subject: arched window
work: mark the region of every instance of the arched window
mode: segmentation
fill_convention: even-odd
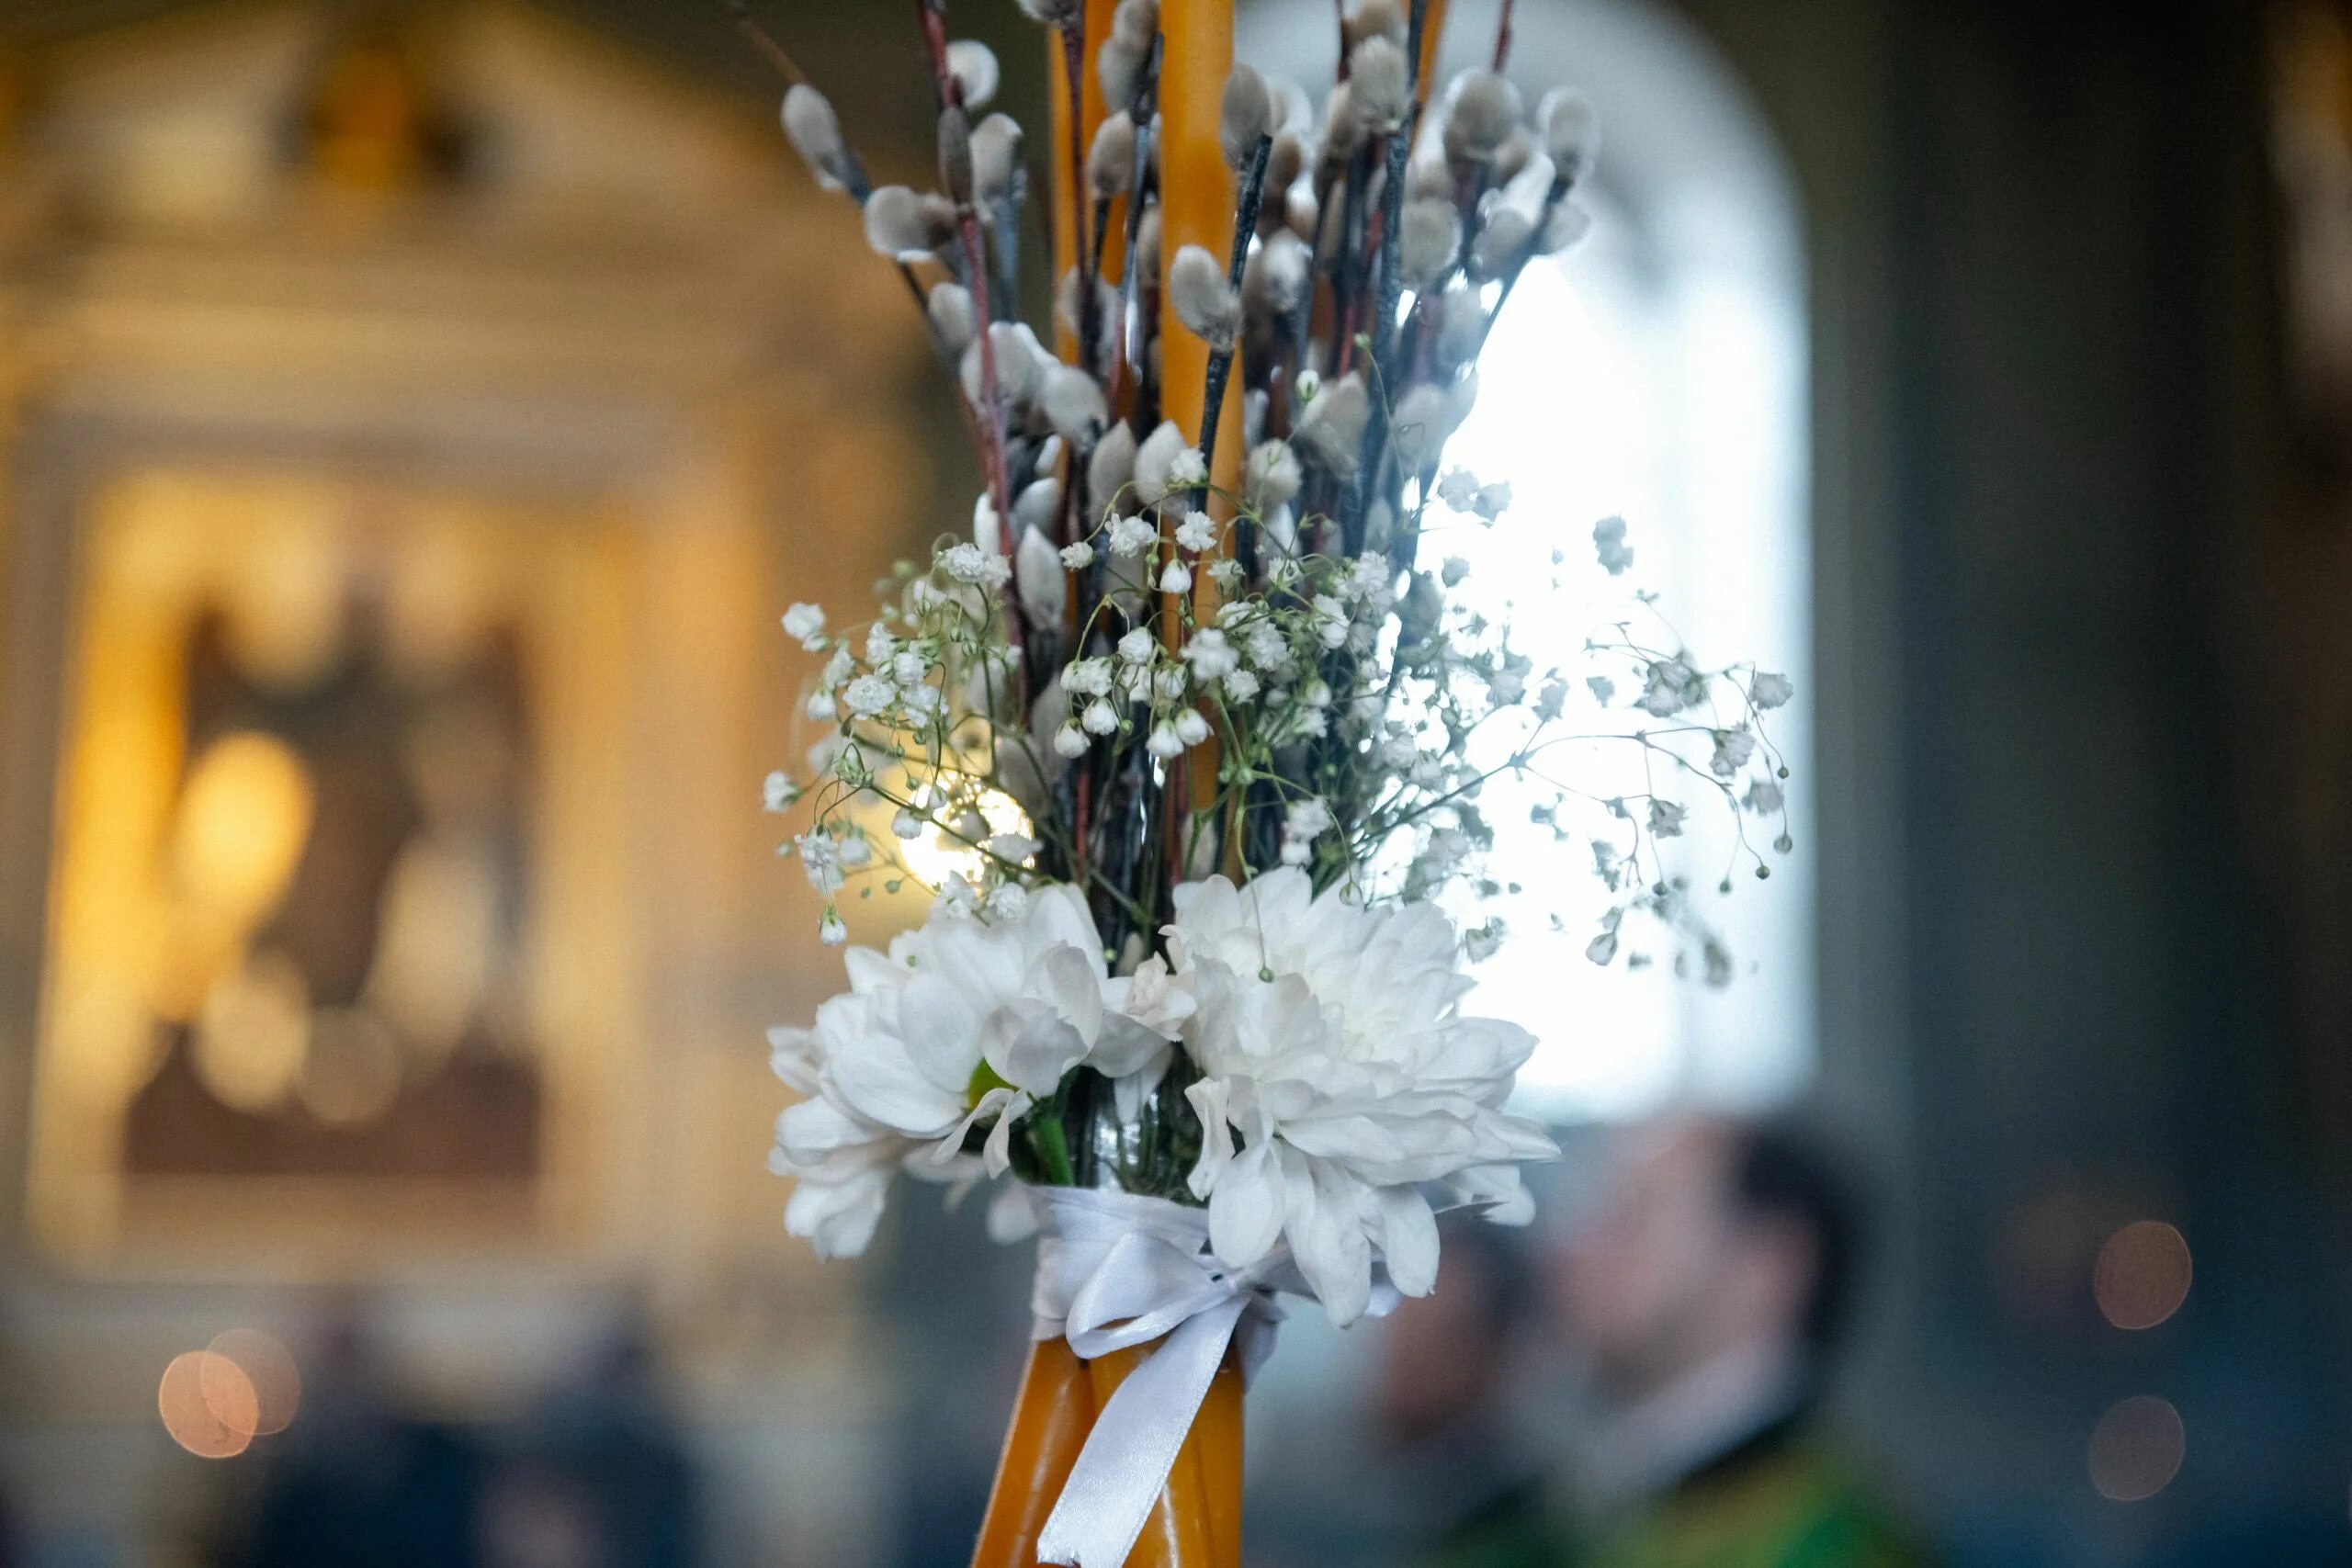
[[[1704,664],[1748,657],[1795,680],[1801,700],[1774,716],[1773,739],[1800,767],[1810,753],[1806,705],[1810,632],[1804,292],[1797,203],[1785,161],[1747,92],[1690,25],[1644,0],[1520,0],[1510,73],[1530,97],[1558,82],[1581,87],[1599,107],[1603,139],[1596,184],[1584,197],[1597,221],[1582,245],[1524,273],[1482,358],[1480,402],[1448,454],[1484,480],[1512,484],[1513,510],[1491,533],[1453,532],[1436,553],[1468,557],[1472,573],[1454,592],[1499,608],[1515,599],[1515,640],[1538,664],[1574,663],[1584,638],[1613,617],[1594,558],[1591,525],[1612,513],[1627,519],[1640,585],[1657,591],[1659,613]],[[1544,1042],[1521,1077],[1525,1110],[1558,1121],[1635,1115],[1673,1096],[1738,1107],[1771,1104],[1802,1089],[1814,1065],[1813,895],[1804,778],[1792,790],[1793,853],[1768,854],[1775,877],[1716,897],[1732,844],[1698,833],[1679,847],[1701,912],[1726,938],[1736,966],[1727,988],[1675,976],[1671,942],[1626,939],[1656,963],[1597,967],[1583,955],[1606,897],[1586,848],[1527,819],[1536,795],[1498,780],[1481,801],[1498,831],[1496,864],[1523,890],[1505,905],[1513,938],[1483,969],[1474,1009],[1526,1023]],[[1307,82],[1329,71],[1326,8],[1269,4],[1244,17],[1242,57]],[[1451,6],[1442,74],[1479,62],[1493,48],[1496,0]],[[1564,553],[1567,592],[1551,595],[1554,550]]]

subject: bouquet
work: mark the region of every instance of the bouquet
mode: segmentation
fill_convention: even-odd
[[[1764,730],[1789,682],[1751,665],[1703,666],[1636,594],[1634,613],[1589,641],[1589,671],[1536,670],[1499,621],[1456,602],[1448,531],[1496,525],[1510,497],[1443,459],[1476,393],[1476,358],[1523,268],[1577,241],[1598,131],[1583,97],[1555,90],[1530,107],[1505,75],[1509,7],[1491,68],[1430,82],[1442,3],[1361,0],[1346,14],[1323,100],[1232,62],[1229,6],[1172,0],[1020,0],[1052,36],[1053,133],[1036,178],[986,46],[951,38],[943,0],[913,0],[912,18],[934,85],[937,189],[872,186],[827,99],[745,18],[790,78],[783,126],[820,185],[860,205],[867,242],[903,278],[959,399],[985,480],[969,523],[886,580],[874,615],[840,629],[818,605],[793,604],[783,626],[818,660],[804,714],[823,730],[802,777],[771,776],[766,805],[808,817],[788,847],[826,900],[820,940],[843,944],[842,897],[921,887],[929,916],[882,951],[846,948],[847,989],[773,1039],[775,1071],[803,1098],[782,1112],[773,1166],[795,1179],[786,1227],[828,1258],[863,1251],[901,1174],[962,1192],[987,1185],[993,1234],[1039,1236],[1035,1343],[975,1563],[1238,1562],[1241,1379],[1269,1348],[1278,1292],[1309,1297],[1342,1325],[1435,1288],[1442,1211],[1510,1224],[1530,1214],[1520,1167],[1557,1151],[1509,1101],[1532,1034],[1464,1010],[1471,965],[1507,936],[1498,918],[1458,927],[1438,903],[1450,887],[1490,892],[1482,789],[1503,773],[1537,785],[1536,818],[1587,846],[1613,898],[1587,953],[1611,964],[1628,918],[1651,919],[1728,973],[1668,854],[1692,795],[1781,826],[1784,766]],[[1057,280],[1046,336],[1020,317],[1021,243],[1032,200],[1051,200]],[[1650,783],[1637,795],[1579,789],[1577,758],[1600,747],[1634,748]],[[1610,574],[1631,564],[1623,521],[1602,519],[1591,537]],[[1770,874],[1740,828],[1739,863]]]

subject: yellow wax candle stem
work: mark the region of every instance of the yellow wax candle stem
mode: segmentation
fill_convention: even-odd
[[[1126,1568],[1209,1568],[1214,1560],[1201,1468],[1193,1438],[1189,1436],[1126,1562]],[[1153,1347],[1137,1347],[1108,1353],[1085,1363],[1092,1382],[1095,1407],[1099,1411]]]
[[[1084,263],[1095,276],[1104,276],[1105,265],[1089,233],[1088,199],[1081,165],[1107,111],[1093,59],[1109,32],[1117,0],[1085,0],[1080,30],[1052,30],[1047,37],[1051,145],[1052,219],[1056,288],[1072,266]],[[1064,361],[1076,364],[1080,356],[1076,326],[1056,312],[1056,351]],[[1072,120],[1072,97],[1077,100],[1077,121]],[[1078,79],[1074,94],[1071,78],[1074,67]]]
[[[972,1562],[973,1568],[1034,1568],[1037,1540],[1091,1428],[1096,1408],[1091,1372],[1064,1340],[1057,1338],[1033,1344]]]
[[[1431,94],[1449,0],[1425,0],[1416,94],[1417,105],[1426,106]]]
[[[1244,1441],[1244,1392],[1238,1351],[1230,1348],[1211,1386],[1193,1427],[1200,1442],[1200,1458],[1211,1545],[1216,1568],[1239,1568],[1241,1562],[1241,1517]]]
[[[1173,421],[1188,440],[1198,443],[1204,404],[1208,346],[1182,325],[1166,286],[1166,271],[1186,245],[1199,245],[1221,259],[1229,252],[1234,220],[1235,186],[1219,139],[1222,98],[1233,60],[1231,0],[1164,0],[1159,12],[1163,46],[1158,98],[1162,126],[1160,152],[1161,268],[1160,399],[1163,417]]]

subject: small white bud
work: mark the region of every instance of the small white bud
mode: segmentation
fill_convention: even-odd
[[[924,823],[911,809],[900,808],[892,818],[892,829],[896,837],[903,840],[912,840],[920,837],[924,829]]]
[[[1204,716],[1197,710],[1188,708],[1180,714],[1174,721],[1174,728],[1178,739],[1187,747],[1198,745],[1209,739],[1211,728]]]
[[[1374,36],[1358,44],[1351,54],[1347,87],[1350,110],[1362,118],[1367,130],[1385,133],[1400,127],[1412,98],[1407,57],[1402,46],[1385,36]]]
[[[1203,246],[1182,246],[1170,264],[1168,277],[1169,299],[1185,328],[1220,352],[1232,349],[1240,322],[1240,301],[1218,260]]]
[[[1064,568],[1069,570],[1081,570],[1091,566],[1094,560],[1095,553],[1093,547],[1089,543],[1082,541],[1062,548],[1058,555]]]
[[[820,925],[819,934],[820,942],[827,946],[840,946],[847,941],[847,929],[835,908],[829,905],[824,911]]]
[[[1352,477],[1360,462],[1363,440],[1370,416],[1369,400],[1360,374],[1354,373],[1316,392],[1301,414],[1295,434],[1295,444],[1327,470],[1342,479]]]
[[[1182,593],[1189,592],[1193,583],[1191,570],[1180,560],[1171,560],[1163,570],[1158,585],[1161,592],[1169,593]]]
[[[975,200],[985,208],[993,208],[1010,196],[1015,174],[1020,167],[1023,135],[1020,126],[1010,117],[1001,113],[990,115],[972,130],[970,140]]]
[[[976,314],[971,295],[961,286],[952,282],[941,282],[933,287],[928,294],[927,311],[933,331],[944,350],[953,355],[960,355],[972,344],[977,330]]]
[[[1024,529],[1015,553],[1014,572],[1021,604],[1032,626],[1051,626],[1059,624],[1067,604],[1067,581],[1059,557],[1046,533],[1036,528]]]
[[[1277,231],[1252,252],[1245,264],[1242,294],[1246,314],[1254,321],[1287,315],[1297,309],[1306,295],[1306,287],[1311,258],[1305,243],[1286,229]]]
[[[1013,516],[1016,530],[1026,529],[1050,531],[1059,517],[1063,492],[1059,479],[1048,473],[1023,488],[1014,502]],[[1040,472],[1045,472],[1046,465],[1040,462]]]
[[[891,259],[912,262],[927,259],[953,237],[955,210],[944,199],[932,193],[919,194],[905,186],[886,186],[872,192],[864,209],[865,231],[870,247]]]
[[[1174,466],[1181,456],[1193,448],[1174,422],[1163,422],[1136,450],[1133,466],[1133,481],[1137,500],[1144,506],[1157,505],[1175,489]]]
[[[849,188],[854,174],[833,108],[821,93],[804,83],[792,85],[784,97],[781,114],[783,126],[789,141],[807,164],[820,188],[838,191]]]
[[[1090,704],[1081,713],[1081,726],[1086,732],[1096,735],[1107,735],[1115,731],[1118,727],[1117,713],[1107,700],[1098,698]]]
[[[1470,71],[1456,78],[1448,95],[1443,137],[1444,149],[1449,157],[1459,162],[1478,162],[1488,158],[1519,126],[1521,104],[1516,87],[1492,71]]]
[[[1075,759],[1083,755],[1089,748],[1090,743],[1084,731],[1077,724],[1066,723],[1054,733],[1051,745],[1057,754],[1067,759]]]
[[[1058,364],[1046,368],[1038,402],[1043,414],[1057,432],[1071,441],[1081,441],[1087,433],[1107,422],[1107,408],[1102,390],[1093,378],[1073,366]]]
[[[1400,275],[1407,285],[1417,290],[1426,289],[1453,261],[1460,246],[1461,225],[1458,212],[1451,200],[1408,200],[1402,209],[1398,253]]]
[[[1263,441],[1250,450],[1244,463],[1243,491],[1248,507],[1262,519],[1290,502],[1304,484],[1300,461],[1289,444],[1279,439]]]
[[[1133,119],[1124,109],[1107,117],[1098,129],[1088,155],[1086,172],[1089,186],[1098,201],[1105,201],[1125,195],[1132,186],[1136,132]]]
[[[946,49],[947,67],[959,90],[963,107],[972,112],[982,108],[994,97],[1000,80],[999,63],[992,51],[985,43],[973,39],[951,40]]]
[[[1111,425],[1098,440],[1088,464],[1088,494],[1093,515],[1099,518],[1133,478],[1137,453],[1137,441],[1132,430],[1124,421]]]
[[[1258,142],[1269,133],[1272,106],[1265,82],[1255,70],[1244,63],[1237,63],[1227,80],[1221,103],[1219,134],[1221,148],[1228,165],[1238,172],[1247,169],[1253,161]]]
[[[1171,760],[1182,755],[1186,747],[1172,724],[1162,722],[1153,728],[1147,740],[1146,749],[1152,756],[1164,760]]]
[[[1600,127],[1597,114],[1587,97],[1571,88],[1556,88],[1547,94],[1539,105],[1537,118],[1544,131],[1545,151],[1555,164],[1559,176],[1572,185],[1583,178],[1590,170],[1600,147]]]

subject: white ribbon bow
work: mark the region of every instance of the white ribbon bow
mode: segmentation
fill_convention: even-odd
[[[1099,1414],[1039,1539],[1039,1561],[1083,1568],[1120,1568],[1139,1536],[1230,1342],[1238,1345],[1245,1382],[1271,1350],[1279,1313],[1272,1292],[1310,1293],[1283,1246],[1247,1269],[1228,1269],[1208,1247],[1206,1212],[1164,1200],[1106,1190],[1058,1187],[1038,1190],[1043,1225],[1033,1301],[1036,1339],[1064,1338],[1085,1359],[1166,1337],[1124,1381]],[[1369,1315],[1385,1315],[1398,1299],[1385,1280],[1376,1280]]]

